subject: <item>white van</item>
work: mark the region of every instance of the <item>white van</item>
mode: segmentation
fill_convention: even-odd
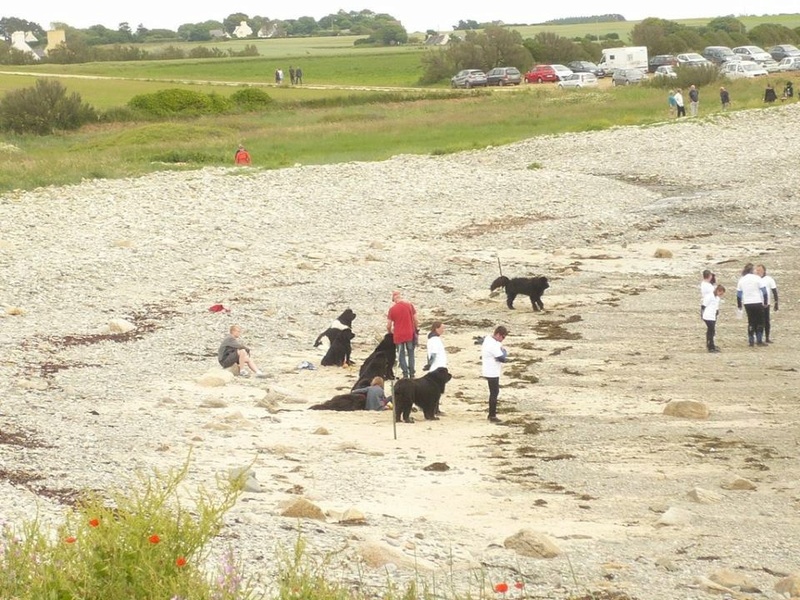
[[[598,66],[609,72],[619,69],[639,69],[646,73],[648,70],[648,58],[647,47],[624,47],[603,49],[601,58]]]

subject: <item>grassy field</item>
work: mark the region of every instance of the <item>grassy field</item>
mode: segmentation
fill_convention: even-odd
[[[324,108],[305,108],[293,102],[277,102],[268,112],[145,123],[108,124],[84,128],[80,132],[42,137],[32,136],[6,137],[0,145],[0,191],[77,182],[84,178],[118,178],[166,169],[191,169],[209,165],[230,166],[236,145],[243,142],[252,153],[254,166],[269,169],[299,164],[316,164],[360,160],[380,160],[402,153],[441,154],[505,144],[541,134],[604,129],[624,125],[652,125],[667,122],[665,90],[642,87],[563,91],[547,84],[466,92],[449,99],[432,97],[415,101],[392,102]],[[729,85],[734,109],[762,107],[763,82],[738,81]],[[719,110],[716,87],[701,90],[701,115]]]

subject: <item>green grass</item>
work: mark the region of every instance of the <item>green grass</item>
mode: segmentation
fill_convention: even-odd
[[[157,122],[98,125],[68,134],[44,137],[26,136],[5,138],[18,152],[0,146],[0,191],[79,182],[82,178],[119,178],[165,169],[189,169],[209,165],[231,166],[234,149],[243,142],[251,153],[254,167],[279,168],[297,164],[320,164],[359,160],[382,160],[398,154],[443,154],[505,144],[538,135],[603,129],[621,125],[649,125],[666,119],[666,90],[638,86],[592,90],[559,90],[552,86],[529,85],[518,89],[466,92],[443,99],[430,98],[413,101],[308,108],[291,100],[279,100],[267,112]],[[763,82],[741,81],[729,83],[733,110],[763,106]],[[719,110],[718,83],[701,89],[701,115]]]

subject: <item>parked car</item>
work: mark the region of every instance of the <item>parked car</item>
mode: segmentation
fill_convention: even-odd
[[[514,67],[498,67],[491,70],[486,74],[487,84],[490,86],[495,85],[499,86],[514,85],[519,85],[522,80],[522,76],[519,70]]]
[[[602,78],[606,76],[606,72],[605,69],[598,67],[598,65],[592,62],[586,61],[572,61],[567,64],[567,67],[573,71],[573,73],[579,73],[584,72],[593,74],[598,78]]]
[[[487,86],[487,80],[486,75],[483,71],[475,69],[466,69],[458,72],[455,76],[451,78],[451,86],[454,88],[462,88],[483,87]]]
[[[558,83],[558,88],[573,88],[594,87],[598,86],[598,78],[593,73],[587,72],[577,72],[562,78]]]
[[[778,66],[778,71],[800,71],[800,56],[793,57],[787,57],[782,60],[781,61]]]
[[[768,60],[758,62],[768,73],[774,73],[779,71],[779,64],[771,58]]]
[[[708,46],[702,51],[702,56],[709,61],[717,65],[721,65],[731,60],[742,58],[733,51],[730,47],[724,46]]]
[[[761,48],[757,46],[749,45],[751,46],[741,46],[733,48],[734,53],[741,55],[742,59],[758,62],[762,62],[772,60],[771,56]]]
[[[616,86],[636,84],[646,80],[646,75],[639,69],[616,69],[612,77],[612,85]]]
[[[565,77],[573,74],[572,70],[565,66],[560,64],[551,64],[550,66],[555,70],[559,78],[562,79]]]
[[[675,71],[673,66],[669,65],[664,65],[658,67],[654,73],[655,78],[656,77],[677,78],[677,74]]]
[[[677,66],[682,67],[707,67],[712,66],[713,63],[697,53],[684,53],[676,55],[677,62]]]
[[[523,76],[526,83],[533,83],[554,82],[559,80],[559,77],[557,73],[551,65],[536,65]]]
[[[721,74],[731,79],[746,78],[750,78],[768,75],[767,71],[762,66],[755,62],[746,60],[741,60],[737,61],[728,61],[721,69]]]
[[[800,49],[790,44],[786,44],[782,45],[777,45],[769,49],[768,53],[772,56],[773,60],[779,62],[785,58],[792,57],[800,57]]]
[[[677,60],[675,56],[670,54],[665,54],[663,55],[656,55],[652,57],[649,61],[648,65],[648,69],[650,73],[654,73],[659,66],[663,66],[667,65],[672,66],[677,66]]]

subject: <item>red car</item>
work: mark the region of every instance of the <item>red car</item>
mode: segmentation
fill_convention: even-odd
[[[549,65],[536,65],[524,75],[525,83],[532,83],[555,82],[559,81],[559,77],[556,71]]]

